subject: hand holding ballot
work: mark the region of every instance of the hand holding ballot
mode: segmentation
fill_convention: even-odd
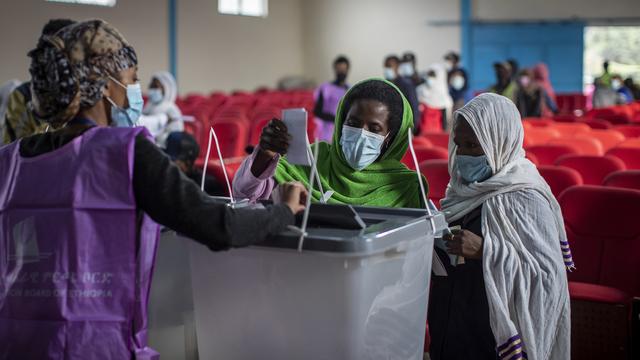
[[[266,152],[270,157],[274,157],[277,154],[284,155],[287,153],[291,139],[287,127],[284,122],[278,119],[274,118],[263,128],[259,143],[260,149]]]
[[[452,229],[450,233],[444,234],[443,238],[446,243],[448,253],[470,259],[481,259],[483,251],[483,238],[468,230],[456,229]]]

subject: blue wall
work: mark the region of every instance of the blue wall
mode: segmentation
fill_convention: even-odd
[[[482,90],[487,88],[496,81],[492,63],[512,58],[516,59],[521,67],[530,67],[541,61],[548,65],[551,77],[552,84],[557,92],[582,92],[584,38],[583,37],[584,24],[577,22],[564,22],[562,23],[491,23],[471,24],[470,39],[470,49],[463,59],[471,75],[471,88],[475,90]]]

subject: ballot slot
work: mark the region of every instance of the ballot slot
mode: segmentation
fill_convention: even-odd
[[[312,228],[326,227],[344,229],[360,230],[366,228],[367,224],[354,209],[351,205],[340,205],[315,203],[310,206],[308,223],[307,227]],[[299,226],[302,222],[302,215],[298,215],[296,219],[296,225]]]

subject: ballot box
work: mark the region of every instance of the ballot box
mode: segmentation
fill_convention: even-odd
[[[296,231],[286,231],[258,246],[215,253],[196,243],[190,243],[190,263],[197,345],[200,359],[422,359],[434,236],[439,234],[446,225],[443,215],[436,212],[431,219],[424,210],[359,207],[336,205],[313,205],[302,251],[298,251],[299,235]]]

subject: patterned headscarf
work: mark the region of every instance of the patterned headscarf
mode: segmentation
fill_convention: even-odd
[[[65,27],[54,35],[42,37],[37,47],[28,54],[32,60],[30,68],[31,77],[32,107],[37,117],[44,121],[57,125],[65,123],[73,118],[80,110],[93,107],[103,96],[102,92],[109,75],[114,76],[119,72],[137,65],[137,56],[134,50],[117,30],[103,20],[89,20]]]

